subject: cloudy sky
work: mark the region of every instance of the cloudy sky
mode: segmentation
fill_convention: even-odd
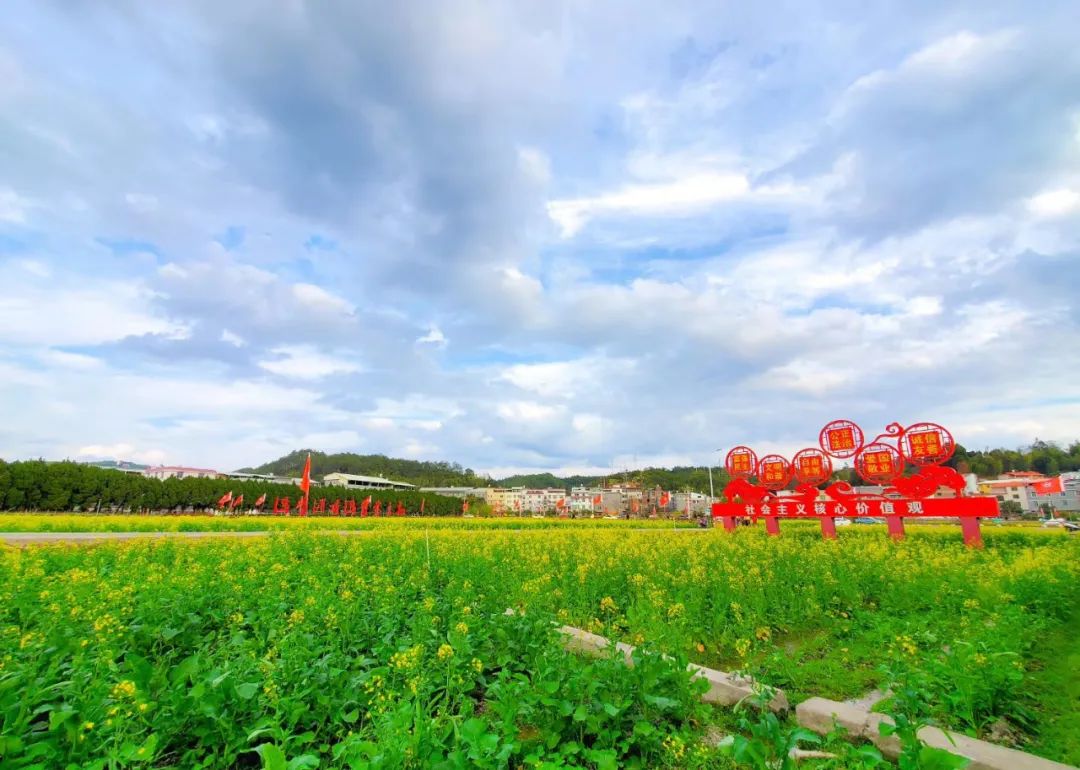
[[[870,433],[890,421],[938,420],[972,448],[1080,438],[1080,54],[1072,0],[1056,2],[743,2],[328,2],[229,0],[171,3],[14,0],[0,18],[0,458],[114,458],[229,468],[259,463],[300,447],[452,460],[496,476],[516,469],[598,469],[716,461],[718,446],[790,451],[815,442],[820,426],[836,417],[855,419]]]

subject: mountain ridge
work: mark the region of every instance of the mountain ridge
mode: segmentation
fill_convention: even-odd
[[[549,472],[511,475],[502,479],[494,479],[454,462],[412,460],[377,454],[363,455],[351,452],[327,453],[316,450],[300,449],[256,467],[238,469],[243,472],[267,473],[293,477],[300,477],[307,454],[312,454],[312,474],[318,477],[334,472],[380,476],[425,487],[449,486],[552,487],[593,486],[607,482],[634,481],[647,488],[658,486],[667,490],[710,492],[710,468],[703,466],[678,466],[670,468],[651,468],[600,475],[571,475],[561,477]],[[1031,445],[1017,449],[969,450],[958,444],[954,456],[947,464],[961,472],[972,472],[983,478],[993,478],[1006,471],[1034,470],[1047,475],[1080,469],[1080,441],[1073,441],[1066,447],[1036,439]],[[712,467],[712,486],[718,493],[729,479],[722,468]],[[837,469],[835,477],[854,482],[854,475],[849,470]]]

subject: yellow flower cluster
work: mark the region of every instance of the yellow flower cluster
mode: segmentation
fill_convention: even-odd
[[[417,644],[405,650],[392,654],[390,661],[390,665],[397,670],[408,671],[418,667],[423,655],[423,645]]]

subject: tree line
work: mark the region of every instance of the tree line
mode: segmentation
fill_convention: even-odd
[[[262,511],[272,511],[275,499],[288,497],[294,509],[302,493],[297,485],[250,480],[191,478],[162,480],[70,462],[20,461],[8,463],[0,459],[0,510],[15,511],[150,512],[198,512],[215,509],[220,499],[231,491],[234,499],[243,494],[244,502],[237,510],[250,511],[261,494],[267,496]],[[358,506],[370,494],[373,508],[380,501],[384,509],[402,504],[408,514],[419,514],[422,504],[425,515],[440,516],[460,514],[462,502],[455,498],[414,491],[368,490],[312,486],[310,494],[312,508],[319,498],[326,498],[328,507],[334,500],[355,500]]]
[[[299,477],[309,453],[312,461],[312,477],[319,477],[336,472],[383,477],[424,487],[455,486],[486,486],[491,484],[490,478],[480,478],[472,469],[463,467],[457,463],[441,461],[421,461],[389,457],[380,454],[362,455],[351,453],[334,453],[330,454],[315,450],[301,449],[254,468],[245,468],[240,471],[288,477]]]
[[[1004,449],[969,450],[958,444],[953,457],[948,464],[963,473],[970,472],[982,477],[995,477],[1011,471],[1033,471],[1049,476],[1080,470],[1080,441],[1075,441],[1064,448],[1054,442],[1037,440],[1029,446],[1014,450]]]

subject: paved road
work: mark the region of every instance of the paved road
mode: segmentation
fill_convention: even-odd
[[[219,537],[248,538],[253,537],[262,537],[291,530],[272,530],[270,531],[216,531],[186,532],[164,531],[130,532],[0,532],[0,543],[11,546],[20,546],[56,543],[79,544],[89,544],[113,541],[122,541],[163,538],[197,539]],[[349,530],[303,530],[316,533],[352,536],[369,534],[379,530],[369,529],[351,529]],[[656,528],[627,528],[626,531],[645,532],[701,532],[708,531],[700,528],[680,528],[676,529]],[[491,530],[499,532],[549,531],[545,529],[521,528],[500,528]],[[464,531],[484,532],[488,530],[477,529]],[[443,530],[431,530],[437,532]]]

